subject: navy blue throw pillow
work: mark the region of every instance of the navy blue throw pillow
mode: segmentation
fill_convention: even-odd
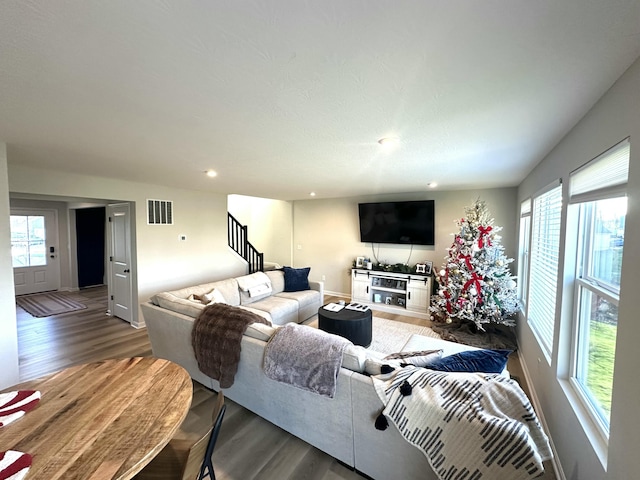
[[[492,350],[485,349],[481,350],[470,350],[447,356],[435,361],[426,367],[429,369],[448,372],[472,372],[495,373],[501,373],[506,366],[509,354],[512,350]]]
[[[284,291],[287,292],[294,292],[298,291],[309,290],[310,288],[308,277],[310,271],[310,267],[296,269],[294,268],[285,266],[283,267],[284,275],[284,284],[285,282]]]

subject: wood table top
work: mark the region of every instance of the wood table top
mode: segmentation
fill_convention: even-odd
[[[167,360],[148,357],[109,360],[72,367],[42,378],[17,385],[4,390],[40,390],[41,400],[37,407],[12,423],[0,429],[0,451],[13,450],[31,454],[34,460],[25,480],[83,479],[87,480],[130,479],[144,467],[171,439],[188,413],[192,397],[192,382],[188,373],[180,366]]]

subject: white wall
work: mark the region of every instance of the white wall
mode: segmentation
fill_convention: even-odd
[[[453,239],[452,234],[458,231],[455,220],[464,216],[464,208],[471,205],[478,198],[485,200],[496,225],[503,227],[501,234],[506,255],[513,258],[517,250],[516,221],[517,220],[516,188],[451,191],[443,192],[433,191],[411,194],[401,194],[331,199],[313,199],[294,202],[294,237],[293,241],[294,265],[298,267],[311,266],[310,279],[320,280],[325,276],[325,288],[329,293],[349,295],[351,290],[350,271],[354,259],[358,256],[374,257],[371,244],[359,242],[358,202],[434,199],[435,203],[435,246],[413,246],[374,244],[374,252],[379,261],[385,263],[407,263],[412,266],[420,261],[431,260],[435,268],[439,268],[442,264]]]
[[[135,224],[137,252],[137,289],[141,303],[157,292],[234,276],[246,273],[246,265],[227,247],[227,195],[178,189],[106,178],[94,177],[34,169],[20,165],[8,163],[9,192],[83,198],[116,199],[135,203]],[[174,225],[147,225],[146,202],[147,198],[170,200],[174,202]],[[187,242],[178,241],[181,234],[187,235]]]
[[[265,254],[264,261],[277,263],[281,265],[291,265],[292,261],[292,202],[240,195],[228,195],[228,211],[240,222],[248,227],[248,239],[257,250]]]
[[[632,479],[640,473],[640,414],[640,394],[638,342],[640,338],[640,325],[635,293],[640,282],[640,257],[637,246],[640,242],[640,62],[639,59],[614,85],[576,126],[529,175],[519,188],[518,196],[521,201],[559,177],[563,180],[565,201],[567,180],[570,172],[628,136],[631,138],[631,150],[625,240],[620,299],[608,459],[608,467],[606,471],[598,456],[598,452],[589,439],[590,431],[584,429],[571,405],[575,401],[570,394],[571,390],[563,377],[566,372],[566,358],[558,355],[559,345],[565,353],[570,337],[570,312],[556,318],[557,333],[552,364],[548,365],[527,323],[520,322],[519,335],[520,353],[540,401],[566,477],[572,480]],[[571,286],[561,293],[559,298],[571,299]]]
[[[10,209],[9,202],[9,193],[7,171],[6,144],[0,142],[0,332],[0,366],[0,390],[15,384],[19,382],[17,332],[13,272],[11,252],[9,213]]]

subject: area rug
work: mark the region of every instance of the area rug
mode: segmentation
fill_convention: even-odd
[[[372,317],[372,342],[368,349],[378,352],[388,354],[399,352],[409,339],[414,334],[435,338],[442,338],[429,327],[410,324],[377,317]],[[318,324],[317,315],[309,322],[304,322],[312,327],[317,328]]]
[[[45,317],[67,313],[88,308],[85,305],[76,301],[63,294],[56,292],[49,293],[41,293],[28,295],[24,295],[16,297],[16,304],[35,317]]]

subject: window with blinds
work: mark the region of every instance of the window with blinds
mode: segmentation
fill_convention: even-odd
[[[549,186],[547,190],[537,196],[533,200],[531,235],[531,248],[528,307],[528,320],[549,360],[552,352],[555,323],[556,302],[561,222],[562,196],[562,187],[559,181]]]
[[[616,352],[616,342],[627,201],[626,190],[630,153],[630,143],[626,139],[571,174],[569,182],[569,217],[577,219],[576,226],[567,230],[567,241],[576,245],[575,299],[572,331],[571,382],[604,438],[608,438],[612,398],[613,375]]]

